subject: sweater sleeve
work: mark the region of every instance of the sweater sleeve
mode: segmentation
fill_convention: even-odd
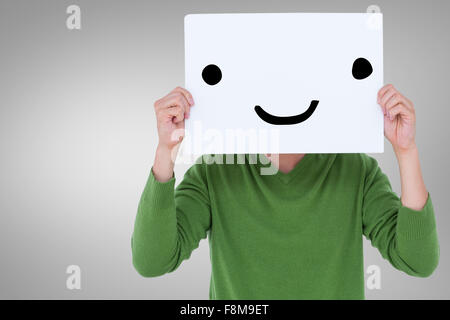
[[[432,274],[438,264],[439,258],[439,247],[433,206],[429,194],[425,205],[422,210],[416,211],[402,205],[400,199],[392,190],[387,176],[381,171],[376,160],[364,154],[363,156],[366,172],[364,184],[364,192],[362,213],[363,217],[363,233],[380,252],[382,256],[386,259],[396,268],[403,271],[412,276],[426,277]]]
[[[210,205],[205,175],[201,164],[194,164],[186,173],[182,181],[174,191],[175,177],[164,183],[157,181],[151,171],[139,203],[132,239],[132,254],[133,264],[138,273],[145,277],[155,277],[176,270],[182,261],[189,258],[193,250],[198,247],[200,240],[206,237],[211,224]]]

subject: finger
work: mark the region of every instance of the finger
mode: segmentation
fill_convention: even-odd
[[[164,98],[162,102],[161,101],[158,107],[157,105],[157,110],[168,108],[172,108],[173,107],[178,106],[182,107],[183,111],[183,112],[188,113],[190,112],[190,107],[188,102],[185,97],[181,93],[175,92],[168,95]]]
[[[183,92],[180,92],[180,90],[184,90],[183,88],[179,87],[178,87],[173,91],[172,95],[173,93],[178,99],[181,95],[182,104],[185,113],[184,118],[189,118],[191,105],[186,96]],[[186,92],[188,91],[186,90],[185,90]]]
[[[173,92],[168,95],[166,101],[169,107],[171,106],[178,105],[185,107],[183,106],[189,105],[189,103],[185,96],[182,93],[178,92]]]
[[[391,104],[393,105],[389,108],[386,108],[386,112],[385,114],[388,119],[393,120],[394,118],[394,116],[392,114],[392,110],[396,108],[401,105],[399,102],[394,103],[396,104]]]
[[[165,119],[170,119],[172,122],[177,123],[183,121],[184,117],[184,109],[180,106],[174,106],[169,108],[161,110],[160,113],[160,117],[162,117]]]
[[[190,116],[190,110],[191,106],[189,105],[187,105],[185,111],[185,117],[187,120]]]
[[[384,86],[379,90],[378,95],[378,102],[380,102],[381,97],[390,89],[394,89],[394,86],[392,84],[388,84]]]
[[[165,96],[157,101],[155,103],[155,108],[158,109],[162,109],[171,107],[177,105],[181,105],[188,104],[187,100],[185,98],[181,93],[175,92],[171,92]]]
[[[386,105],[389,100],[393,98],[396,94],[396,93],[395,89],[394,89],[390,88],[392,89],[388,89],[382,97],[380,97],[380,99],[379,103],[383,110],[383,113],[386,113]]]
[[[408,116],[409,117],[411,115],[411,111],[402,103],[400,103],[393,107],[388,111],[390,121],[391,120],[392,120],[398,115],[404,116]]]
[[[184,116],[185,114],[183,108],[177,107],[173,107],[175,108],[169,108],[169,110],[174,109],[176,109],[172,115],[173,115],[172,122],[176,124],[177,124],[183,121],[184,120]]]
[[[194,101],[192,96],[190,92],[187,90],[181,87],[176,87],[172,92],[178,93],[182,94],[188,103],[186,107],[186,111],[185,116],[186,119],[190,117],[190,107],[194,105]]]
[[[158,118],[162,118],[166,119],[167,118],[171,119],[179,114],[182,114],[183,112],[183,108],[179,106],[175,106],[169,108],[163,109],[158,112]]]
[[[189,102],[186,98],[185,95],[179,92],[175,92],[176,97],[177,97],[181,96],[182,106],[184,110],[184,118],[189,118],[190,114],[190,110],[191,106]]]
[[[393,94],[390,99],[386,102],[385,107],[388,112],[392,107],[393,107],[400,103],[404,103],[404,99],[399,95],[397,94]]]
[[[394,95],[396,94],[396,90],[392,88],[386,91],[383,96],[380,97],[380,104],[384,106],[389,99]]]
[[[194,102],[193,97],[189,91],[184,88],[180,87],[176,87],[173,91],[174,92],[178,92],[184,95],[184,96],[189,103],[190,106],[193,106],[194,104]]]

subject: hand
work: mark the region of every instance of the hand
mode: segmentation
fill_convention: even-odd
[[[379,90],[378,95],[378,102],[382,109],[384,116],[384,132],[385,136],[390,142],[396,152],[399,152],[415,148],[415,126],[416,120],[414,106],[412,102],[401,94],[393,85],[389,84]]]
[[[184,134],[184,130],[185,126],[184,119],[189,118],[190,108],[194,103],[192,96],[185,88],[177,87],[168,94],[154,103],[155,113],[156,113],[159,142],[158,148],[162,149],[171,150],[182,141]]]
[[[173,176],[174,162],[178,151],[178,147],[184,136],[185,119],[189,118],[190,109],[194,104],[192,96],[185,88],[177,87],[166,96],[158,100],[154,104],[157,122],[159,141],[155,156],[155,160],[152,169],[154,175],[157,180],[161,182],[168,182]]]

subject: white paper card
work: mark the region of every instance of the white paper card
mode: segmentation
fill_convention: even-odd
[[[381,109],[377,102],[377,93],[383,84],[383,50],[382,17],[381,13],[269,13],[265,14],[194,14],[185,16],[185,86],[193,95],[196,104],[191,108],[190,118],[186,120],[186,134],[183,150],[189,154],[226,153],[376,153],[384,151],[383,118]]]

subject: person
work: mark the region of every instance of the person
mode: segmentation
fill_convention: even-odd
[[[260,175],[260,164],[221,164],[198,161],[188,169],[179,185],[175,189],[174,158],[182,139],[173,138],[175,130],[184,129],[184,120],[189,118],[190,108],[195,108],[193,97],[186,89],[178,87],[155,103],[159,141],[153,166],[139,203],[132,239],[132,254],[133,264],[138,273],[145,277],[155,277],[174,271],[208,235],[212,268],[209,295],[210,299],[364,299],[363,234],[394,267],[412,276],[429,277],[438,265],[439,251],[434,212],[430,196],[423,181],[415,137],[416,118],[413,104],[392,85],[386,85],[378,92],[378,101],[384,115],[384,134],[392,145],[399,165],[401,181],[401,200],[392,190],[387,177],[380,169],[375,159],[365,154],[295,154],[265,155],[279,170],[273,175]]]

